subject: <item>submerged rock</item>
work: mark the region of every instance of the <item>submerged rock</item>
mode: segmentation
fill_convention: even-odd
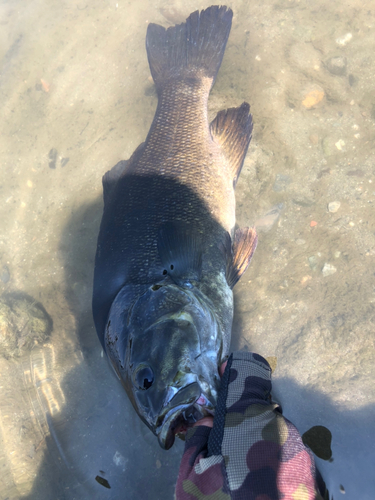
[[[328,59],[325,63],[325,65],[331,74],[342,76],[346,74],[347,65],[347,61],[346,57],[340,56],[336,56]]]
[[[52,320],[42,305],[27,295],[10,295],[0,298],[0,355],[7,359],[20,356],[31,349],[34,345],[43,343],[51,333],[52,329]]]

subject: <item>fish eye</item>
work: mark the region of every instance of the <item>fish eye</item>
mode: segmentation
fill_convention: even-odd
[[[150,366],[140,365],[135,372],[133,378],[135,384],[139,389],[143,390],[147,390],[152,386],[154,379],[154,375],[152,370]]]

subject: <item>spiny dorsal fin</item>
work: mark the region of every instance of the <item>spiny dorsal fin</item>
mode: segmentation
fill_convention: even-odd
[[[220,111],[210,125],[210,129],[214,140],[220,145],[231,164],[233,176],[233,185],[235,186],[239,177],[242,167],[252,135],[253,124],[252,117],[249,113],[250,107],[248,103],[244,102],[240,107]]]
[[[236,230],[232,247],[232,252],[231,257],[228,261],[226,277],[228,285],[232,288],[234,287],[246,270],[250,262],[257,245],[257,235],[254,228],[240,228]]]

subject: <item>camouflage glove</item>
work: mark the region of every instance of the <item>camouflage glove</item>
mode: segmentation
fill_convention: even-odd
[[[186,436],[186,442],[176,487],[176,500],[254,500],[258,499],[309,500],[322,498],[317,485],[315,463],[311,452],[304,445],[298,431],[292,423],[282,416],[280,407],[271,401],[271,368],[265,359],[256,354],[245,352],[238,352],[231,355],[223,375],[214,421],[212,429],[206,426],[197,426],[189,430]]]

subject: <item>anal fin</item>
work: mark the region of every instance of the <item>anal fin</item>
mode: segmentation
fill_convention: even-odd
[[[236,230],[232,247],[231,257],[228,261],[226,277],[228,285],[232,288],[234,287],[246,270],[250,262],[257,245],[257,235],[254,228],[240,228]]]
[[[233,185],[235,186],[239,177],[252,135],[253,126],[252,117],[249,113],[250,107],[248,103],[244,102],[240,107],[220,111],[210,125],[210,129],[213,139],[220,145],[231,164],[233,177]]]

